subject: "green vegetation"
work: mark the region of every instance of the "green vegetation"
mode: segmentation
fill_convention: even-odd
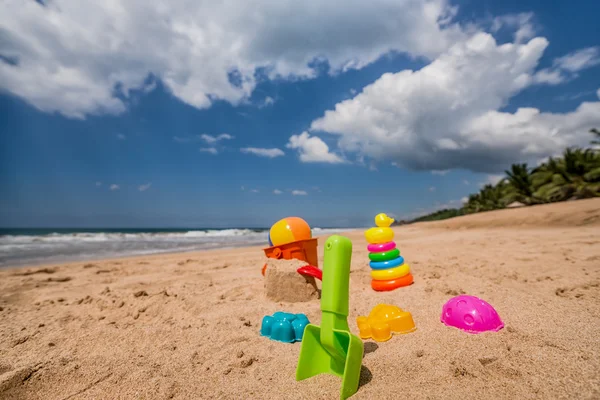
[[[595,197],[600,197],[600,151],[592,148],[567,148],[560,157],[551,158],[534,169],[524,164],[513,164],[509,170],[505,171],[506,176],[495,185],[487,184],[477,194],[471,194],[462,208],[458,209],[444,209],[415,219],[410,222],[441,220],[467,214],[504,208],[514,202],[518,202],[527,205],[541,204],[562,201]],[[591,144],[600,146],[600,131],[596,129],[589,130],[595,137]]]

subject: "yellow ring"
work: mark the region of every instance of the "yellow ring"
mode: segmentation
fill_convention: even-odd
[[[377,244],[386,243],[392,241],[394,237],[394,232],[391,228],[387,227],[377,227],[368,229],[365,233],[365,236],[368,243],[373,244]]]
[[[382,270],[372,270],[371,273],[372,279],[377,280],[391,280],[399,278],[404,276],[410,273],[410,268],[408,264],[405,263],[400,266],[393,268]]]

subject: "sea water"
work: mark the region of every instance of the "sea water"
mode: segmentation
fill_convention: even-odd
[[[268,228],[216,229],[186,229],[182,228],[172,229],[4,229],[0,228],[0,267],[67,262],[152,254],[196,251],[210,249],[239,247],[257,245],[268,247]],[[312,228],[313,236],[327,235],[352,229]]]

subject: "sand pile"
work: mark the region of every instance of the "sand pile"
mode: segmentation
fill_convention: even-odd
[[[267,261],[267,267],[265,275],[265,293],[267,298],[273,301],[278,302],[282,301],[289,302],[306,302],[314,299],[318,299],[319,293],[315,278],[301,275],[297,271],[297,269],[308,264],[304,261],[296,260],[282,260],[269,258]]]

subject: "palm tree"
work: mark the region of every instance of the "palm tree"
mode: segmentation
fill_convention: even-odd
[[[510,188],[508,189],[506,198],[508,202],[517,201],[526,204],[536,203],[538,201],[534,197],[534,190],[532,182],[532,178],[528,167],[526,163],[522,164],[512,164],[510,171],[505,171],[508,177],[508,181]]]
[[[599,140],[592,140],[591,143],[596,145],[600,145],[600,132],[598,129],[594,128],[591,128],[589,132],[596,136],[596,138]]]
[[[579,148],[569,148],[564,151],[562,158],[556,159],[551,159],[546,163],[537,168],[533,175],[533,184],[537,189],[534,196],[545,201],[561,201],[573,198],[584,198],[600,196],[600,154],[589,149],[584,150]]]

